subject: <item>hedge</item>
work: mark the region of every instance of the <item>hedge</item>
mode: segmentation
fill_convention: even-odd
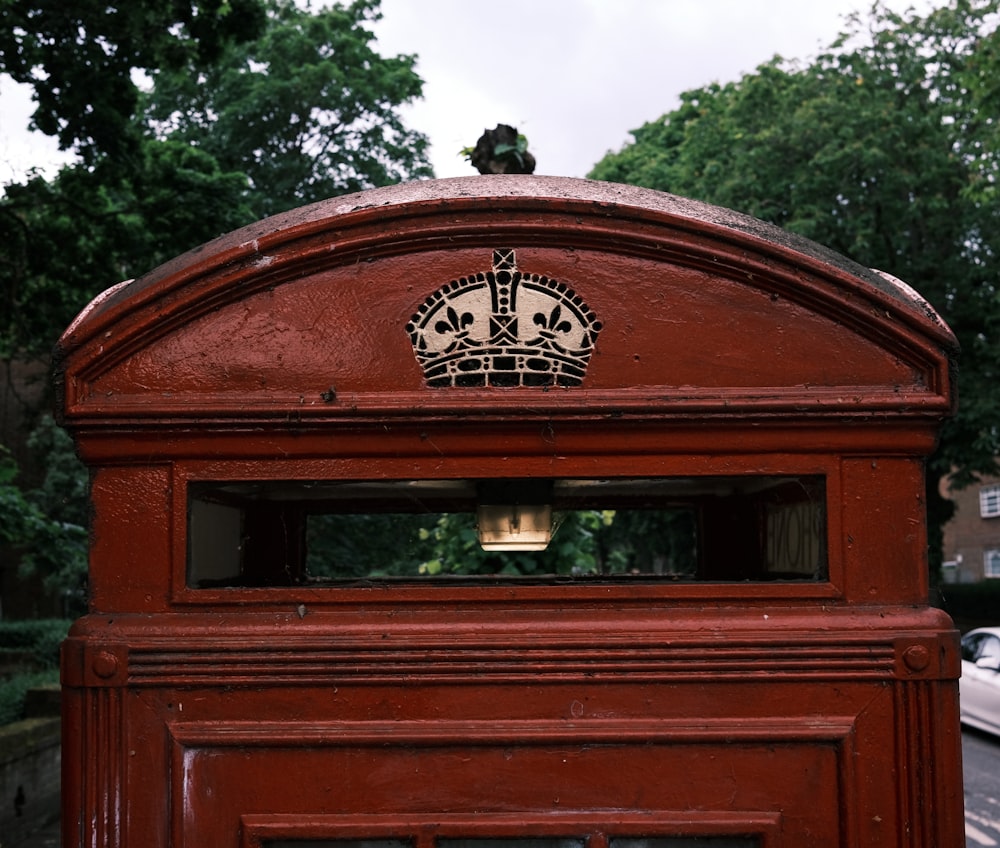
[[[4,680],[0,680],[0,725],[11,723],[24,717],[25,696],[29,689],[59,681],[59,645],[66,636],[71,622],[63,619],[39,619],[18,621],[0,621],[0,652],[27,656],[30,669],[16,673]]]

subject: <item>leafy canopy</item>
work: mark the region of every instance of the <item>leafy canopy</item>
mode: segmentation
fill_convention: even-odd
[[[133,72],[170,68],[178,71],[212,64],[227,43],[245,41],[258,35],[264,23],[264,0],[132,0],[114,5],[103,0],[5,0],[0,18],[0,71],[33,87],[37,107],[32,120],[41,132],[58,137],[62,149],[75,149],[89,162],[100,155],[122,156],[133,152],[139,134],[133,120],[139,95]]]
[[[153,73],[153,89],[144,104],[147,121],[156,134],[193,145],[211,155],[224,170],[245,173],[250,181],[255,212],[260,217],[325,197],[432,175],[426,158],[427,138],[404,127],[396,109],[420,96],[422,87],[413,56],[381,57],[374,49],[370,24],[380,18],[377,0],[357,0],[346,7],[334,6],[316,11],[304,10],[290,0],[271,0],[264,34],[249,45],[230,44],[213,65],[196,75],[165,68]]]
[[[64,168],[54,181],[35,174],[23,183],[8,185],[0,205],[0,236],[7,249],[0,258],[0,359],[48,355],[62,330],[91,298],[115,281],[131,278],[194,246],[254,219],[248,197],[246,176],[238,172],[223,172],[212,156],[178,141],[145,140],[130,170],[120,169],[108,158],[91,167],[80,165]]]
[[[33,86],[38,107],[33,122],[81,157],[50,180],[36,173],[4,187],[0,211],[0,360],[47,358],[60,334],[89,299],[114,283],[137,276],[206,241],[266,215],[332,195],[430,174],[424,136],[405,129],[397,110],[422,94],[412,56],[383,57],[375,53],[370,25],[379,15],[377,0],[367,0],[311,11],[286,0],[136,0],[116,5],[99,1],[7,0],[0,7],[0,72]],[[86,474],[47,418],[33,431],[40,450],[37,473],[19,474],[8,450],[0,444],[0,546],[20,557],[23,569],[46,573],[49,582],[76,593],[86,572],[86,510],[77,509],[80,492],[86,493]]]
[[[287,0],[260,0],[265,14],[258,36],[248,41],[216,38],[212,43],[212,63],[196,67],[205,50],[177,51],[176,60],[150,70],[151,89],[140,95],[130,128],[136,143],[124,160],[86,141],[89,157],[49,180],[37,175],[6,187],[0,206],[0,237],[8,248],[0,258],[0,358],[47,355],[58,336],[89,299],[113,283],[136,276],[197,245],[267,215],[325,197],[431,174],[424,136],[403,127],[398,107],[420,96],[422,84],[411,56],[381,57],[373,50],[370,24],[379,17],[377,0],[366,0],[310,12]],[[239,14],[235,3],[226,14]]]
[[[45,583],[50,589],[64,591],[67,601],[79,601],[83,596],[87,571],[87,524],[89,507],[87,477],[82,465],[75,455],[70,437],[47,416],[42,419],[27,444],[46,471],[37,487],[27,488],[19,486],[17,466],[5,447],[0,444],[0,545],[7,545],[20,555],[21,573],[43,573]]]
[[[877,2],[868,17],[850,16],[845,33],[811,63],[793,63],[777,57],[734,83],[711,85],[684,93],[678,108],[632,132],[634,141],[596,164],[591,178],[631,183],[689,196],[743,211],[823,243],[870,267],[877,267],[909,282],[935,306],[956,333],[963,350],[959,374],[960,412],[947,426],[932,466],[928,493],[936,523],[947,518],[947,506],[936,501],[936,479],[956,467],[966,481],[974,471],[993,471],[1000,448],[1000,297],[996,271],[1000,237],[1000,196],[996,180],[1000,166],[1000,38],[997,0],[954,0],[924,16],[911,11],[899,16]]]

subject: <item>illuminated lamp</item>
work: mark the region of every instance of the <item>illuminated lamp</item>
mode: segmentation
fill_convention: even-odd
[[[478,488],[477,525],[478,540],[484,551],[532,551],[545,550],[552,537],[551,481],[483,481]]]

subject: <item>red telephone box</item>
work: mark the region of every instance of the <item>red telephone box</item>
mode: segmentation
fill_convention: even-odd
[[[955,846],[963,844],[957,636],[945,615],[928,607],[923,463],[952,404],[953,335],[907,285],[747,217],[643,189],[565,179],[482,177],[383,188],[307,207],[239,230],[97,298],[61,339],[62,416],[92,472],[91,610],[64,644],[64,845],[193,848],[799,848],[806,846]]]

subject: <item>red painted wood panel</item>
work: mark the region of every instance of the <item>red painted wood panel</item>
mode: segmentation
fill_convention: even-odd
[[[66,332],[60,345],[61,416],[93,472],[92,613],[77,623],[63,650],[65,846],[246,847],[397,838],[416,848],[457,848],[449,839],[568,838],[587,848],[614,848],[620,838],[726,838],[761,848],[959,845],[963,831],[957,699],[957,635],[946,616],[928,607],[923,465],[951,408],[954,339],[933,311],[906,285],[738,214],[641,189],[545,178],[483,178],[408,185],[328,201],[240,230],[99,297]],[[763,480],[786,476],[821,481],[823,567],[802,579],[571,579],[383,580],[204,585],[191,577],[189,518],[196,486],[464,480]],[[739,560],[738,544],[722,537],[716,547]]]

